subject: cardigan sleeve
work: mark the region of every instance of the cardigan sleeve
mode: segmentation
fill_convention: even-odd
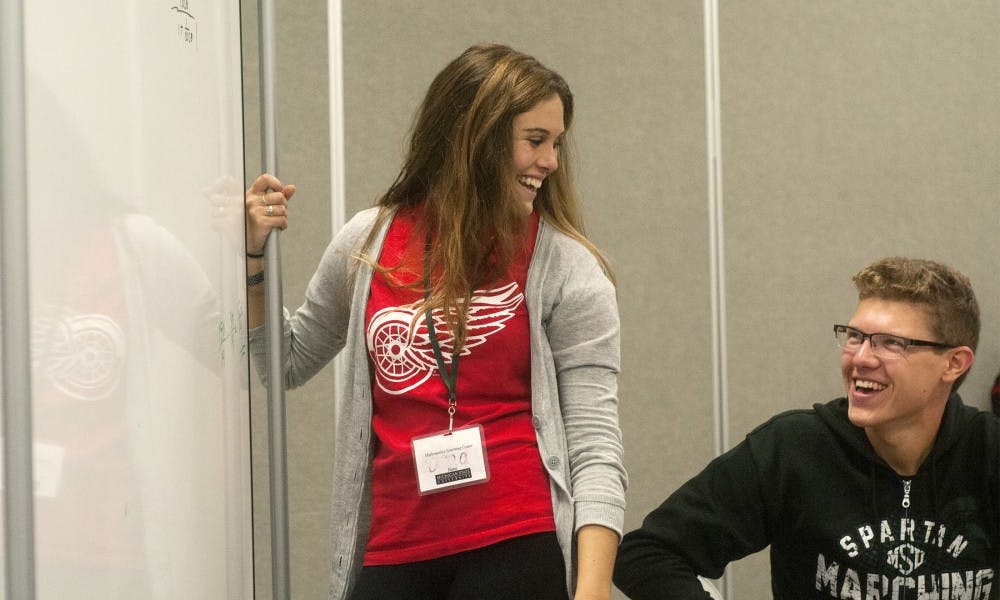
[[[369,209],[358,214],[336,235],[327,247],[307,288],[303,304],[291,315],[286,308],[283,312],[283,329],[285,388],[290,389],[303,385],[322,368],[344,347],[351,310],[351,299],[354,278],[361,265],[357,255],[368,234],[377,213],[375,209]],[[267,384],[266,376],[264,326],[250,330],[250,350],[262,383]]]
[[[592,255],[580,246],[578,255],[564,262],[568,266],[546,323],[546,331],[555,369],[569,461],[569,477],[573,496],[576,529],[589,524],[603,525],[622,535],[627,478],[623,462],[623,450],[618,417],[618,376],[620,364],[620,326],[615,290]]]

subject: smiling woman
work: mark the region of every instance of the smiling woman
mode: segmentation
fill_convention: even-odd
[[[564,130],[563,105],[561,98],[555,94],[541,101],[531,109],[516,116],[513,125],[514,140],[513,157],[513,167],[520,185],[519,197],[525,204],[526,212],[530,213],[534,207],[534,200],[546,177],[558,168],[559,161],[558,156]]]
[[[573,96],[564,78],[531,57],[500,44],[470,46],[435,77],[418,111],[403,167],[376,207],[358,213],[329,245],[301,306],[286,322],[286,387],[301,385],[342,349],[349,369],[341,383],[344,401],[337,407],[336,442],[333,598],[355,600],[464,598],[603,599],[610,597],[614,553],[623,528],[626,480],[617,412],[619,328],[615,290],[605,259],[585,237],[573,185],[560,147],[573,118]],[[248,274],[260,272],[262,247],[271,228],[285,228],[294,188],[265,173],[246,192]],[[247,298],[251,327],[263,322],[263,287],[255,277]],[[264,377],[262,331],[251,330],[251,351]]]

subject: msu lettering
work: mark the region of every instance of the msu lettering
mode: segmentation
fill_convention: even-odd
[[[898,527],[894,527],[895,523],[888,520],[881,520],[877,533],[871,525],[865,525],[858,527],[856,536],[851,534],[843,536],[840,541],[840,545],[852,558],[857,556],[862,548],[866,550],[871,548],[872,543],[877,539],[879,545],[909,542],[935,546],[939,548],[944,548],[947,542],[947,552],[953,557],[957,558],[965,548],[967,543],[960,534],[949,535],[946,525],[926,520],[919,523],[916,519],[900,518]]]

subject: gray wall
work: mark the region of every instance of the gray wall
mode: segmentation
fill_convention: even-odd
[[[1000,285],[992,274],[1000,183],[1000,33],[1000,4],[990,0],[914,3],[906,1],[816,3],[760,0],[723,4],[719,10],[721,85],[728,411],[725,416],[732,444],[774,412],[832,398],[841,392],[830,324],[849,318],[856,304],[849,276],[870,261],[889,254],[921,255],[951,263],[972,277],[982,306],[984,327],[977,363],[963,389],[967,401],[986,408],[989,383],[1000,365]],[[575,164],[591,236],[611,258],[617,273],[623,326],[622,419],[630,476],[628,528],[713,457],[713,419],[704,30],[701,2],[429,1],[345,0],[343,10],[348,214],[371,204],[395,176],[414,109],[434,74],[469,44],[499,40],[535,55],[567,77],[577,97]],[[282,178],[299,184],[291,229],[283,238],[286,305],[295,307],[330,235],[325,2],[285,0],[279,2],[279,147]],[[295,598],[324,598],[326,581],[332,379],[329,368],[303,389],[288,393],[288,422],[293,594]],[[255,497],[258,598],[269,598],[264,395],[255,389]],[[245,3],[248,174],[257,172],[255,7]],[[765,555],[736,563],[731,580],[738,598],[770,598]]]

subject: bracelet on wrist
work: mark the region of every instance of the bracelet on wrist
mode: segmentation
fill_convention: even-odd
[[[246,283],[247,287],[250,287],[258,285],[264,281],[264,271],[261,271],[253,275],[247,276]]]
[[[264,258],[265,254],[263,253],[258,254],[254,253],[246,252],[246,257],[249,258]]]

